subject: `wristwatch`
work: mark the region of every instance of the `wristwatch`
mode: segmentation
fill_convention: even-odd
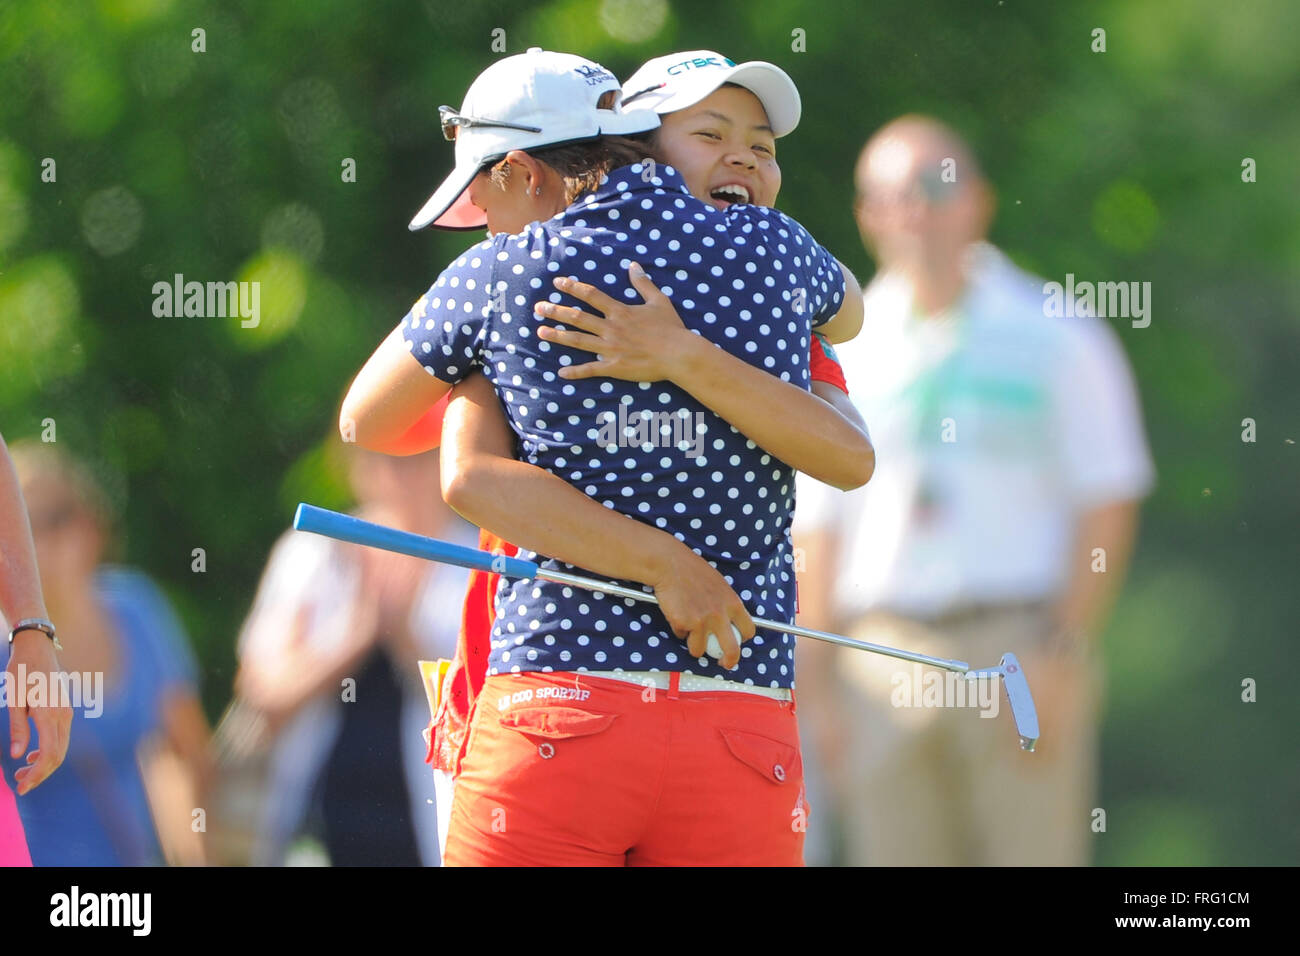
[[[63,647],[57,638],[54,624],[46,618],[27,618],[19,621],[9,632],[8,640],[11,647],[16,633],[27,630],[36,630],[45,633],[53,643],[54,649],[62,651]]]

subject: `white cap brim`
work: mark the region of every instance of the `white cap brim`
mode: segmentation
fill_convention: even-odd
[[[468,187],[479,171],[479,166],[463,167],[457,166],[445,179],[408,225],[409,231],[417,231],[431,224],[445,229],[462,230],[486,228],[486,214],[469,200]]]
[[[733,83],[749,89],[758,97],[766,112],[775,137],[782,137],[793,131],[798,125],[801,115],[801,99],[796,85],[786,72],[771,63],[752,61],[737,65],[723,81]]]
[[[648,109],[634,109],[624,112],[607,115],[602,117],[598,135],[615,135],[626,136],[650,131],[659,127],[660,123],[659,115],[655,112]]]

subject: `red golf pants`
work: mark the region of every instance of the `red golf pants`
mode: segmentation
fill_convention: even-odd
[[[468,748],[457,782],[443,864],[519,866],[729,865],[800,866],[808,811],[805,795],[794,704],[734,690],[678,692],[676,674],[667,690],[571,672],[489,676],[475,706]]]

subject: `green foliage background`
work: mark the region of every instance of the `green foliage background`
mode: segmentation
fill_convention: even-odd
[[[309,3],[25,0],[0,4],[0,426],[9,440],[39,434],[43,418],[55,418],[60,444],[95,464],[124,513],[125,557],[160,580],[181,610],[203,665],[205,703],[214,717],[230,696],[234,638],[271,542],[285,529],[296,501],[345,506],[348,492],[328,446],[339,398],[362,360],[469,237],[406,232],[405,224],[451,164],[435,118],[492,59],[492,30],[504,29],[507,54],[535,45],[586,54],[624,76],[651,55],[697,47],[782,64],[802,88],[802,126],[782,145],[783,205],[864,278],[874,271],[851,221],[851,168],[868,133],[902,111],[934,112],[968,135],[1000,194],[993,240],[1042,276],[1151,281],[1154,321],[1141,331],[1116,323],[1138,376],[1159,474],[1129,582],[1106,636],[1110,674],[1101,799],[1109,829],[1095,838],[1099,864],[1294,864],[1300,857],[1300,768],[1296,747],[1297,407],[1300,103],[1300,9],[1293,3],[1129,0],[1076,4],[895,0],[721,0],[708,6],[656,0],[555,0],[545,3],[313,0]],[[151,285],[176,273],[198,280],[261,279],[263,322],[254,330],[234,320],[154,318]],[[1258,680],[1258,704],[1239,701],[1245,677]],[[190,572],[193,547],[207,549],[207,573]],[[1244,417],[1258,422],[1258,442],[1242,443]],[[1257,161],[1258,183],[1242,182],[1243,158]],[[356,159],[356,183],[342,182],[341,161]],[[56,160],[57,182],[41,182],[44,158]],[[191,51],[193,29],[206,30],[206,52]],[[1106,52],[1091,51],[1095,27],[1106,29]],[[806,52],[791,52],[794,30],[805,30]]]

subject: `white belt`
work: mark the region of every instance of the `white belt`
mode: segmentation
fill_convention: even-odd
[[[681,673],[678,690],[682,692],[740,692],[754,694],[781,701],[790,701],[793,695],[789,688],[764,687],[716,677],[703,677],[693,674]],[[670,686],[670,673],[662,671],[625,671],[584,671],[585,676],[619,680],[643,686],[653,686],[659,689],[668,690]]]

